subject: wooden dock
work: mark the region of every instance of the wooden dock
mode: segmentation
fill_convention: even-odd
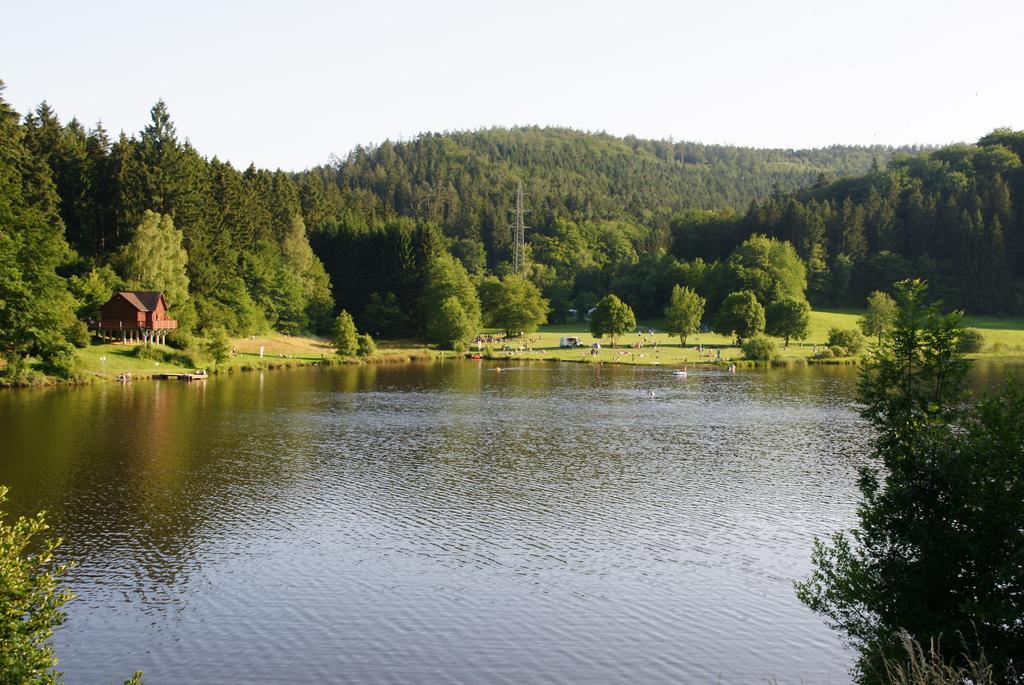
[[[158,379],[192,381],[206,380],[209,377],[205,370],[198,370],[194,372],[176,373],[162,373],[154,375]]]

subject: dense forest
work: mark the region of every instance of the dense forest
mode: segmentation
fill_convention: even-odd
[[[976,144],[931,150],[836,146],[817,150],[768,150],[651,140],[533,127],[435,134],[353,150],[344,160],[297,173],[247,168],[205,157],[177,133],[163,101],[152,107],[150,123],[136,135],[111,135],[99,124],[87,129],[74,118],[64,124],[45,102],[23,117],[0,99],[0,346],[9,371],[35,356],[57,374],[74,358],[72,346],[89,343],[85,326],[116,288],[163,290],[181,327],[175,345],[216,330],[240,336],[265,330],[326,332],[340,309],[351,312],[359,329],[382,335],[446,340],[437,313],[443,309],[466,330],[481,323],[515,329],[491,315],[512,292],[542,294],[547,302],[535,311],[556,321],[587,310],[612,291],[643,316],[660,316],[675,285],[687,285],[707,300],[707,316],[715,314],[727,294],[743,288],[766,296],[773,289],[750,274],[753,262],[778,258],[774,266],[802,274],[787,294],[819,304],[862,304],[865,294],[908,276],[924,276],[952,304],[977,312],[1024,312],[1024,171],[1024,134],[997,130]],[[511,273],[509,212],[518,183],[526,191],[527,267],[521,278]],[[758,233],[778,240],[750,241]]]
[[[511,268],[509,219],[517,183],[523,184],[527,208],[530,278],[550,301],[553,320],[564,320],[571,310],[588,311],[614,284],[634,295],[634,283],[657,271],[656,292],[639,293],[639,314],[659,315],[680,269],[667,255],[673,248],[673,227],[695,214],[736,217],[735,207],[818,182],[864,172],[914,148],[836,146],[817,150],[770,150],[624,138],[553,128],[528,127],[423,135],[413,140],[354,150],[345,160],[297,174],[310,240],[329,271],[337,300],[375,331],[393,336],[405,321],[398,313],[415,311],[415,299],[408,293],[409,238],[414,224],[426,222],[440,229],[446,247],[472,275],[506,274]],[[727,253],[747,237],[729,233]],[[392,303],[389,313],[380,311],[381,298]]]
[[[344,161],[299,174],[310,239],[330,273],[339,302],[349,302],[359,316],[370,293],[388,294],[399,277],[379,244],[381,227],[405,219],[427,220],[441,229],[448,248],[472,274],[509,271],[509,214],[517,181],[523,181],[527,200],[529,275],[550,301],[553,321],[590,308],[610,290],[629,302],[640,316],[660,316],[674,284],[683,283],[707,297],[709,315],[738,283],[725,267],[728,256],[753,235],[762,234],[792,243],[803,262],[808,279],[807,296],[814,305],[862,306],[867,295],[906,277],[924,277],[948,304],[976,313],[1024,313],[1024,278],[1020,133],[997,130],[974,145],[958,145],[935,150],[837,147],[808,151],[763,150],[617,138],[558,129],[522,128],[422,136],[412,141],[356,150]]]
[[[747,235],[761,233],[791,242],[807,266],[810,299],[814,304],[861,305],[869,292],[888,289],[894,281],[913,277],[929,280],[932,293],[950,305],[973,313],[1024,314],[1024,133],[1001,129],[982,138],[977,145],[956,145],[913,156],[898,156],[884,169],[876,167],[866,174],[813,185],[794,193],[778,192],[761,201],[753,201],[742,218],[706,212],[675,224],[672,253],[680,259],[718,259]]]

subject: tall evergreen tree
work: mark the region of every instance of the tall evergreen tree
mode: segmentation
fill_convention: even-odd
[[[37,355],[48,361],[68,352],[65,335],[75,323],[75,303],[57,270],[71,259],[72,254],[64,238],[64,228],[57,210],[58,201],[46,161],[35,157],[24,143],[25,135],[18,123],[18,114],[0,97],[0,353],[7,359],[9,373],[20,369],[26,355]]]

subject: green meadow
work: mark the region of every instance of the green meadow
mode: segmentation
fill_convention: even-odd
[[[520,359],[677,366],[718,363],[720,349],[722,362],[743,362],[742,354],[732,339],[712,333],[701,333],[688,337],[686,346],[663,332],[663,319],[643,320],[639,325],[643,330],[654,329],[654,335],[631,333],[620,338],[614,349],[607,337],[597,340],[589,333],[587,321],[548,325],[520,340],[470,346],[470,352],[497,359]],[[92,345],[77,351],[87,377],[97,380],[112,379],[126,371],[139,378],[200,368],[226,372],[242,370],[343,362],[335,353],[331,343],[324,338],[271,334],[262,336],[231,339],[236,354],[218,367],[200,353],[184,355],[164,361],[136,356],[133,345],[104,343]],[[965,325],[982,331],[984,342],[982,352],[971,354],[967,358],[1000,361],[1024,360],[1024,318],[966,317]],[[787,349],[778,341],[779,360],[783,363],[802,363],[810,361],[815,349],[826,345],[829,328],[854,328],[862,312],[855,310],[812,311],[809,336],[804,340],[791,342]],[[366,361],[380,363],[433,359],[438,354],[407,340],[397,341],[378,341],[378,352]],[[585,346],[580,348],[559,348],[562,336],[577,336]],[[856,363],[856,358],[827,360],[831,363]],[[595,342],[601,343],[601,350],[594,356],[589,345]],[[158,347],[159,351],[173,355],[175,351],[168,347]],[[697,348],[703,346],[703,355]]]
[[[663,319],[642,320],[638,326],[644,330],[654,329],[655,333],[639,335],[635,332],[622,336],[613,349],[609,338],[596,339],[590,334],[587,322],[574,322],[544,326],[537,332],[526,336],[524,340],[515,339],[502,343],[483,344],[478,348],[481,355],[497,358],[550,360],[680,366],[685,364],[717,363],[720,349],[722,362],[741,361],[743,356],[733,339],[708,332],[689,336],[685,347],[678,338],[663,333]],[[985,343],[981,352],[968,355],[971,359],[1024,359],[1024,318],[966,317],[965,326],[981,329]],[[779,360],[784,363],[797,363],[809,361],[816,349],[826,345],[830,328],[856,328],[858,319],[864,312],[857,310],[822,311],[811,312],[809,336],[804,340],[792,341],[787,349],[778,339]],[[578,336],[585,347],[579,348],[560,348],[559,343],[562,336]],[[828,361],[834,363],[855,363],[855,357]],[[602,346],[596,355],[591,354],[590,345],[595,342]],[[874,339],[868,339],[865,347],[870,347]],[[703,356],[697,348],[699,344],[704,347]],[[479,351],[474,343],[470,352]]]

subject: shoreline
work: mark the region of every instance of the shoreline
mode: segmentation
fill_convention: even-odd
[[[546,348],[528,351],[502,351],[460,352],[433,349],[422,346],[379,351],[368,357],[340,357],[333,353],[319,357],[283,355],[262,357],[252,352],[238,352],[227,364],[206,367],[210,377],[222,377],[240,373],[315,367],[436,363],[444,361],[531,362],[584,364],[644,367],[726,369],[734,363],[737,370],[804,368],[815,366],[862,366],[867,359],[867,355],[834,358],[792,357],[766,361],[747,360],[742,357],[691,361],[675,359],[644,361],[623,353],[624,348],[602,348],[602,353],[615,351],[611,358],[593,357],[584,352],[577,357],[553,355],[559,348]],[[39,383],[0,385],[0,390],[89,386],[98,383],[117,382],[118,373],[106,373],[87,367],[81,380],[64,380],[47,376]],[[131,370],[132,382],[159,380],[161,375],[191,372],[187,367],[158,364],[159,369]],[[968,364],[989,363],[1024,365],[1024,356],[1016,355],[978,353],[966,355]]]
[[[379,352],[367,357],[341,357],[333,353],[319,358],[283,356],[279,357],[265,356],[261,358],[258,354],[243,352],[232,357],[232,363],[204,367],[211,378],[256,371],[282,370],[323,366],[348,366],[422,363],[440,361],[444,353],[423,347],[419,349],[407,349],[391,352]],[[118,382],[119,373],[96,371],[93,367],[83,371],[84,377],[80,380],[65,380],[46,375],[39,383],[0,385],[0,390],[91,386],[95,384]],[[189,373],[193,368],[164,364],[153,370],[132,370],[130,382],[141,381],[166,380],[159,377],[169,374]]]

